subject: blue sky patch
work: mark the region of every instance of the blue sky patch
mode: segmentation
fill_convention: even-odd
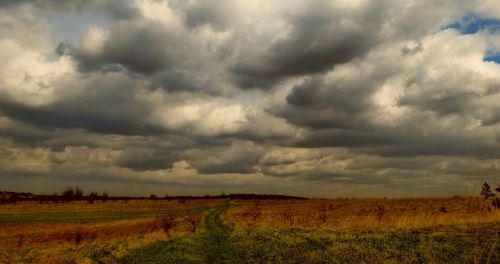
[[[467,14],[460,20],[452,23],[444,27],[444,29],[453,28],[459,30],[463,34],[474,34],[480,31],[486,30],[492,33],[500,32],[500,20],[493,18],[484,18],[479,16],[475,14]]]
[[[485,61],[492,62],[499,64],[500,64],[500,53],[495,53],[493,54],[487,54],[484,58],[483,60]]]

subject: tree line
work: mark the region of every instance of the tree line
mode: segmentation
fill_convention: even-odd
[[[51,202],[56,203],[60,202],[81,201],[86,201],[89,203],[93,203],[96,201],[100,201],[104,202],[109,201],[123,201],[127,202],[131,200],[143,200],[147,199],[152,200],[179,200],[182,204],[189,200],[210,199],[230,199],[253,200],[304,200],[308,198],[295,196],[268,194],[228,194],[222,193],[219,195],[189,196],[173,196],[165,195],[162,197],[152,194],[147,197],[143,196],[112,196],[105,192],[100,193],[92,191],[86,194],[80,187],[68,187],[59,194],[57,193],[50,195],[37,195],[30,193],[24,193],[4,192],[0,192],[0,204],[15,204],[21,201],[37,201],[41,203],[46,203]]]

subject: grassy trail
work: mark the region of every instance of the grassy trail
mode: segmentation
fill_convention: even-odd
[[[223,222],[220,215],[230,207],[229,202],[224,203],[210,210],[204,219],[201,232],[189,237],[182,238],[178,238],[153,244],[153,245],[135,250],[130,253],[122,259],[121,263],[215,263],[241,263],[235,255],[228,239],[231,231]]]
[[[225,226],[220,217],[221,214],[228,209],[229,203],[226,202],[210,213],[205,220],[205,232],[202,236],[202,245],[205,250],[205,259],[207,263],[240,263],[233,253],[233,250],[230,243],[229,238],[231,231],[227,226]]]

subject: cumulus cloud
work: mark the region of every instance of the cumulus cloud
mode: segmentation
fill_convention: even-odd
[[[375,46],[378,41],[378,35],[381,30],[384,12],[371,12],[376,5],[381,10],[386,10],[384,1],[376,3],[369,1],[363,1],[356,4],[349,4],[342,2],[311,1],[307,3],[303,3],[303,7],[295,12],[284,14],[283,19],[285,33],[268,45],[259,56],[245,57],[234,67],[234,71],[240,74],[258,78],[267,78],[299,75],[320,72],[338,64],[344,63],[362,55]]]
[[[495,1],[398,1],[388,0],[271,2],[267,1],[209,1],[147,0],[35,1],[1,1],[0,10],[0,177],[10,189],[25,190],[30,185],[35,191],[52,192],[54,188],[77,182],[88,187],[104,186],[117,192],[148,193],[164,189],[177,194],[229,191],[254,192],[275,192],[318,196],[353,195],[421,195],[456,194],[483,179],[493,179],[499,171],[500,117],[500,66],[494,58],[500,46],[498,27],[500,5]],[[65,27],[54,26],[65,21],[80,21],[78,30],[72,22]]]

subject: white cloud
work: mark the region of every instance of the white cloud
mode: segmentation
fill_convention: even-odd
[[[425,188],[414,193],[432,193],[451,179],[457,179],[449,194],[483,175],[490,177],[498,172],[500,123],[500,65],[484,61],[487,52],[499,50],[499,34],[486,31],[466,35],[446,26],[470,13],[487,18],[500,17],[497,1],[396,1],[392,0],[322,1],[161,1],[138,0],[127,2],[91,1],[80,9],[73,2],[39,1],[2,5],[0,15],[0,141],[6,145],[0,148],[2,170],[22,174],[55,175],[52,180],[78,180],[81,176],[90,181],[123,181],[129,184],[174,183],[191,190],[209,187],[273,191],[291,190],[301,193],[328,193],[327,187],[340,191],[338,186],[349,186],[354,194],[360,190],[376,195],[380,191],[404,195],[414,183]],[[105,24],[96,21],[80,36],[80,32],[54,32],[68,27],[55,27],[42,19],[51,12],[70,18],[107,16]],[[80,42],[62,45],[57,57],[54,36],[72,35]]]

